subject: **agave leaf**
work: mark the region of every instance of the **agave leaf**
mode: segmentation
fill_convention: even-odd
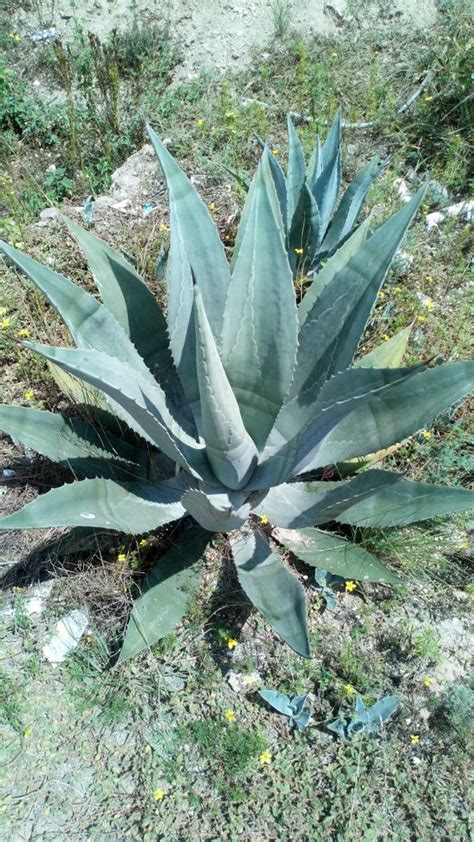
[[[291,231],[294,215],[300,199],[301,192],[305,183],[306,175],[306,169],[303,150],[290,116],[287,119],[289,144],[288,153],[287,184],[287,226],[289,231]]]
[[[409,203],[376,230],[333,278],[317,298],[300,329],[297,363],[289,399],[335,372],[347,368],[350,364],[395,252],[425,194],[423,187]]]
[[[148,134],[158,158],[169,192],[171,226],[170,249],[168,261],[168,324],[171,351],[182,383],[187,396],[192,405],[198,400],[198,394],[195,361],[195,350],[193,304],[193,284],[191,266],[202,294],[207,315],[213,333],[216,338],[220,338],[227,291],[230,281],[230,270],[217,229],[204,203],[194,187],[152,129],[148,127]]]
[[[90,269],[104,305],[114,315],[157,380],[163,385],[173,376],[174,368],[169,346],[166,321],[160,307],[153,294],[144,281],[136,271],[124,258],[105,242],[65,217],[66,224],[77,240],[87,259]]]
[[[146,533],[183,516],[185,511],[180,501],[183,491],[182,483],[176,479],[163,481],[154,485],[142,483],[119,484],[109,479],[86,479],[59,487],[39,496],[16,512],[0,519],[0,529],[21,529],[88,525],[96,528],[113,529],[130,534]]]
[[[265,701],[278,712],[292,718],[294,712],[294,708],[290,702],[290,697],[280,693],[278,691],[261,688],[258,692],[261,698]]]
[[[241,532],[231,544],[239,581],[243,589],[252,602],[279,635],[299,654],[305,657],[310,657],[310,648],[306,623],[305,597],[303,588],[298,580],[288,569],[277,554],[273,553],[262,532],[252,532],[245,534]]]
[[[330,491],[337,491],[348,484],[340,482],[324,482],[299,482],[285,483],[272,487],[267,491],[255,495],[252,505],[252,512],[261,517],[267,517],[272,525],[287,528],[293,528],[315,524],[323,524],[332,519],[326,516],[326,511],[331,508],[327,501]]]
[[[205,455],[204,445],[198,443],[181,428],[178,422],[169,411],[164,393],[151,376],[145,379],[139,372],[116,358],[94,351],[58,348],[32,343],[25,343],[25,345],[58,365],[73,375],[86,381],[103,392],[115,414],[146,440],[158,447],[170,458],[199,478],[213,480]]]
[[[280,206],[281,213],[285,231],[287,226],[287,191],[286,178],[278,160],[272,152],[269,146],[257,135],[256,135],[258,143],[263,153],[266,150],[271,171],[274,183]]]
[[[317,443],[312,445],[320,435],[324,422],[322,418],[316,418],[306,435],[302,437],[294,465],[294,474],[301,473],[341,461],[374,453],[401,441],[432,422],[435,417],[468,394],[473,390],[474,362],[466,361],[446,364],[415,373],[407,379],[400,380],[388,386],[349,412]],[[377,371],[378,369],[359,369],[353,371]]]
[[[323,164],[322,159],[322,151],[320,138],[318,134],[316,141],[307,169],[307,181],[309,185],[313,185],[321,173]]]
[[[258,515],[266,515],[273,525],[291,529],[303,526],[318,525],[334,521],[355,526],[368,526],[376,528],[406,524],[471,508],[474,504],[474,492],[464,489],[412,482],[397,473],[374,469],[361,472],[353,480],[342,482],[295,482],[276,486],[256,499],[252,510]]]
[[[265,488],[282,482],[292,475],[303,472],[301,466],[311,459],[312,455],[339,422],[362,405],[375,399],[388,388],[413,376],[422,366],[401,369],[349,369],[335,375],[319,390],[319,384],[297,396],[283,406],[276,420],[261,457],[261,461],[250,484],[251,488]]]
[[[340,523],[363,527],[363,526],[380,528],[403,525],[474,508],[474,491],[458,487],[451,487],[411,481],[394,472],[373,469],[361,473],[345,487],[348,499],[344,501],[342,507],[337,502],[333,510],[333,519]]]
[[[369,189],[374,181],[386,166],[387,161],[382,159],[377,155],[357,174],[347,189],[330,224],[326,235],[321,246],[321,253],[331,254],[351,231],[356,221]]]
[[[330,258],[326,262],[316,273],[313,280],[300,303],[298,309],[298,317],[300,325],[304,323],[317,298],[321,295],[322,291],[345,266],[351,257],[359,251],[366,239],[369,231],[370,217],[368,217]]]
[[[398,332],[398,333],[375,348],[369,353],[363,356],[354,362],[354,366],[359,367],[363,367],[390,368],[400,366],[409,341],[412,325]]]
[[[226,488],[237,489],[245,485],[253,472],[257,461],[257,451],[255,445],[244,426],[237,401],[224,370],[204,308],[199,289],[196,285],[194,290],[197,357],[197,372],[201,405],[200,430],[206,444],[206,454],[216,477]]]
[[[285,175],[277,159],[268,147],[266,146],[269,165],[271,170],[276,192],[278,198],[283,225],[285,233],[287,229],[288,210],[287,199],[287,187]]]
[[[86,476],[109,478],[127,477],[130,479],[140,474],[140,464],[143,460],[142,455],[138,449],[102,433],[95,427],[80,419],[73,419],[60,414],[12,405],[0,405],[0,428],[16,442],[20,442],[46,457]]]
[[[155,382],[152,375],[123,329],[112,314],[91,295],[67,278],[46,267],[1,240],[0,248],[30,279],[59,313],[70,331],[76,345],[81,348],[92,349],[110,354],[120,360],[133,365],[136,370],[148,376],[151,382]]]
[[[340,144],[341,130],[340,111],[338,110],[332,126],[321,152],[322,167],[319,175],[310,186],[320,212],[320,240],[322,240],[328,227],[339,193],[341,182]]]
[[[296,304],[291,272],[285,248],[281,216],[268,161],[266,150],[260,162],[255,182],[250,194],[252,200],[237,260],[234,268],[225,311],[222,341],[224,366],[240,407],[244,425],[259,448],[263,445],[289,387],[296,356],[297,326]]]
[[[107,403],[103,395],[97,390],[92,388],[61,369],[53,363],[48,361],[48,368],[55,383],[65,396],[73,403],[107,410]]]
[[[312,262],[319,245],[320,216],[318,206],[306,182],[302,188],[294,214],[288,240],[289,257],[294,273],[304,265],[309,266]],[[302,251],[302,255],[298,252]]]
[[[250,512],[250,508],[249,504],[245,504],[237,509],[230,508],[226,509],[220,508],[214,505],[207,495],[203,492],[192,488],[183,495],[182,502],[189,514],[205,529],[212,532],[230,532],[241,527],[245,523],[249,516]]]
[[[350,738],[355,734],[363,732],[370,734],[377,733],[381,730],[384,724],[395,713],[399,706],[401,701],[399,696],[394,695],[385,697],[367,709],[359,697],[356,701],[356,711],[349,723],[346,730],[347,737]]]
[[[401,581],[398,576],[385,567],[377,558],[361,547],[336,535],[313,528],[305,528],[297,530],[280,529],[273,530],[273,536],[288,549],[301,559],[311,566],[321,568],[339,577],[363,581],[380,582],[395,584]]]
[[[209,534],[198,527],[186,530],[180,537],[178,543],[169,550],[151,570],[142,588],[141,596],[135,601],[129,620],[118,662],[127,660],[155,643],[171,632],[183,617],[191,599],[199,587],[204,566],[203,555],[209,540]]]

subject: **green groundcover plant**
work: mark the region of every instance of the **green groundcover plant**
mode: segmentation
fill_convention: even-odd
[[[398,473],[371,468],[357,460],[409,437],[472,389],[473,362],[399,367],[409,333],[405,331],[354,362],[359,343],[392,259],[423,198],[424,190],[372,232],[369,219],[354,228],[363,199],[379,167],[373,163],[354,179],[335,211],[340,185],[340,126],[337,118],[323,147],[319,143],[307,168],[298,138],[291,125],[288,170],[286,176],[265,146],[248,194],[229,265],[216,227],[198,193],[152,129],[148,130],[169,190],[171,224],[166,317],[148,286],[127,261],[93,234],[68,221],[89,263],[101,300],[4,242],[2,250],[31,280],[63,318],[77,347],[59,348],[26,341],[23,345],[44,357],[69,385],[83,381],[82,402],[90,408],[76,417],[17,406],[1,407],[0,427],[14,439],[71,469],[75,480],[43,494],[0,522],[3,529],[70,527],[143,535],[183,518],[179,539],[149,574],[131,614],[120,658],[128,658],[167,634],[184,615],[188,601],[198,587],[205,549],[215,533],[227,533],[241,587],[277,633],[300,655],[310,656],[303,586],[281,557],[280,546],[310,565],[349,579],[396,584],[399,578],[371,554],[336,531],[339,524],[355,527],[390,527],[462,510],[474,504],[469,490],[409,481]],[[295,253],[316,267],[298,306],[293,283]]]

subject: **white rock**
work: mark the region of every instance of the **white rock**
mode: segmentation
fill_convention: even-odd
[[[261,683],[261,678],[258,672],[254,671],[251,673],[245,674],[239,673],[233,670],[230,670],[227,676],[227,680],[232,690],[236,693],[244,693],[260,685]]]
[[[428,230],[429,231],[436,227],[442,222],[449,218],[456,217],[462,217],[467,222],[474,220],[474,200],[469,200],[467,201],[458,203],[447,207],[440,211],[432,212],[426,216],[426,222]]]
[[[59,217],[60,213],[57,209],[53,207],[48,208],[44,209],[40,212],[39,216],[42,221],[47,221],[54,218]]]
[[[42,613],[46,605],[47,599],[51,592],[54,583],[50,581],[39,585],[31,589],[29,597],[26,600],[24,604],[24,610],[28,616],[39,615]]]
[[[412,199],[410,191],[406,182],[403,178],[397,178],[393,181],[396,187],[399,195],[402,200],[407,203]]]

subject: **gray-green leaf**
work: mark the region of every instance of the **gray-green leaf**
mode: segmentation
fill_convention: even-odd
[[[163,556],[149,574],[142,588],[141,596],[135,601],[129,620],[118,662],[127,660],[155,643],[173,630],[185,614],[190,600],[199,587],[204,564],[203,555],[209,540],[209,534],[197,527],[185,531],[180,537],[178,543]]]
[[[388,569],[375,557],[363,548],[345,539],[331,533],[312,528],[305,528],[294,530],[280,528],[273,531],[274,537],[298,557],[313,567],[318,567],[338,576],[348,579],[395,584],[401,581],[399,577]]]
[[[240,533],[239,537],[232,543],[232,550],[240,584],[252,602],[279,635],[299,654],[305,657],[310,657],[310,647],[306,623],[306,608],[304,591],[299,581],[289,570],[278,555],[272,551],[267,541],[261,532],[251,532],[247,534]]]

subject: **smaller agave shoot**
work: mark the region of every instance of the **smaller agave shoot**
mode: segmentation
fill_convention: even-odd
[[[371,233],[366,220],[347,238],[355,219],[351,204],[342,202],[323,237],[337,230],[337,248],[315,275],[298,307],[295,295],[286,226],[269,149],[264,149],[245,204],[230,266],[206,205],[152,129],[148,130],[169,190],[171,226],[166,318],[145,282],[124,258],[88,231],[67,222],[87,257],[101,300],[4,242],[1,248],[59,311],[76,347],[59,348],[26,341],[24,346],[43,356],[72,384],[83,380],[98,423],[31,408],[2,406],[0,427],[13,438],[83,477],[43,494],[0,522],[3,529],[78,527],[143,535],[174,521],[183,521],[173,546],[152,570],[132,611],[120,658],[124,660],[166,635],[184,615],[189,598],[198,587],[204,552],[214,533],[228,533],[240,586],[276,632],[301,656],[310,656],[303,587],[278,550],[281,546],[310,565],[348,579],[395,584],[399,578],[372,555],[334,530],[340,524],[351,527],[391,527],[462,510],[473,505],[474,494],[466,489],[413,482],[392,471],[361,468],[357,459],[395,444],[429,424],[435,416],[463,398],[472,387],[474,362],[399,367],[408,331],[364,357],[353,359],[393,256],[423,198],[424,190]],[[326,187],[318,180],[318,208],[333,207],[333,178]],[[278,177],[296,202],[293,168]],[[312,165],[320,180],[326,171],[324,163]],[[344,470],[324,470],[344,463]]]
[[[335,252],[344,242],[352,231],[371,185],[388,163],[377,154],[355,176],[337,205],[341,184],[341,116],[339,110],[323,145],[318,137],[308,165],[306,165],[303,149],[290,116],[287,120],[288,130],[288,157],[286,177],[276,156],[267,148],[268,160],[280,207],[289,260],[294,276],[318,268],[322,260]],[[246,188],[250,188],[250,182],[233,171],[229,170]],[[367,230],[361,226],[359,233],[362,238],[366,237]],[[265,143],[258,138],[261,148],[265,149]]]

